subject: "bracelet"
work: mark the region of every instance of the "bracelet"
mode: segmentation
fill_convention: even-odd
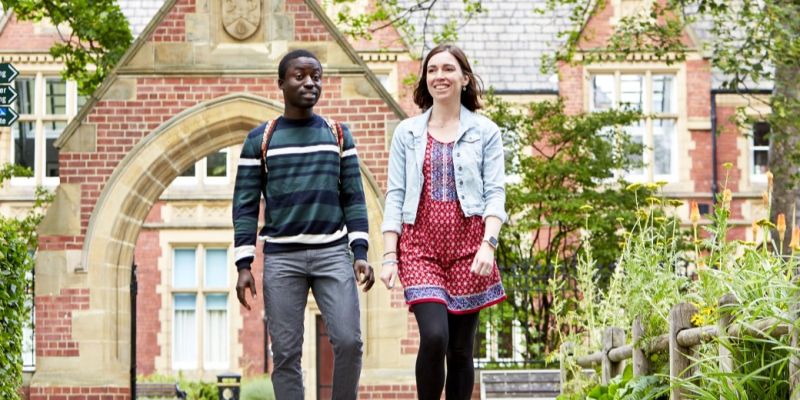
[[[390,260],[386,260],[382,261],[381,265],[384,266],[390,265],[394,265],[398,264],[398,260],[394,259],[388,259]]]
[[[390,254],[397,254],[397,252],[395,251],[388,251],[383,254],[384,257]]]

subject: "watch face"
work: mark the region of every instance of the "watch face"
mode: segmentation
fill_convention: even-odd
[[[487,239],[490,244],[494,247],[497,247],[498,243],[498,239],[492,236]]]

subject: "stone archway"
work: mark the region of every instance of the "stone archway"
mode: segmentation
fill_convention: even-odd
[[[243,93],[235,93],[196,105],[171,118],[136,144],[115,169],[103,188],[87,225],[78,273],[56,276],[48,275],[46,285],[58,287],[70,280],[69,286],[87,287],[88,307],[72,313],[72,339],[80,350],[79,356],[67,358],[39,358],[32,386],[68,385],[79,382],[83,386],[106,386],[123,388],[128,386],[131,355],[130,328],[131,324],[129,284],[135,246],[142,225],[147,215],[162,193],[182,171],[204,157],[222,148],[241,143],[249,130],[265,120],[280,115],[284,105],[265,98]],[[362,164],[362,173],[373,232],[380,232],[377,228],[382,215],[382,197],[375,181]],[[371,249],[369,257],[374,258],[378,249]]]

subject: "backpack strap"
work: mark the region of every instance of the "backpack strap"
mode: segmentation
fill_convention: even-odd
[[[266,122],[262,137],[261,150],[261,160],[263,164],[264,172],[268,174],[267,162],[266,157],[268,144],[274,131],[277,124],[277,119],[273,119]]]
[[[344,150],[344,146],[343,129],[340,123],[336,121],[329,118],[325,118],[325,121],[328,126],[338,145],[340,158],[342,157]]]

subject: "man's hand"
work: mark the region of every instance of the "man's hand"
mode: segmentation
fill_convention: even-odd
[[[256,298],[256,294],[255,282],[250,269],[246,268],[242,268],[238,274],[238,278],[236,286],[236,291],[237,297],[239,301],[247,310],[251,310],[251,306],[247,303],[245,292],[248,287],[250,288],[250,291],[253,298]]]
[[[353,267],[355,276],[357,281],[359,285],[363,285],[363,291],[366,292],[371,289],[375,281],[374,273],[372,267],[368,264],[366,260],[355,260]]]

